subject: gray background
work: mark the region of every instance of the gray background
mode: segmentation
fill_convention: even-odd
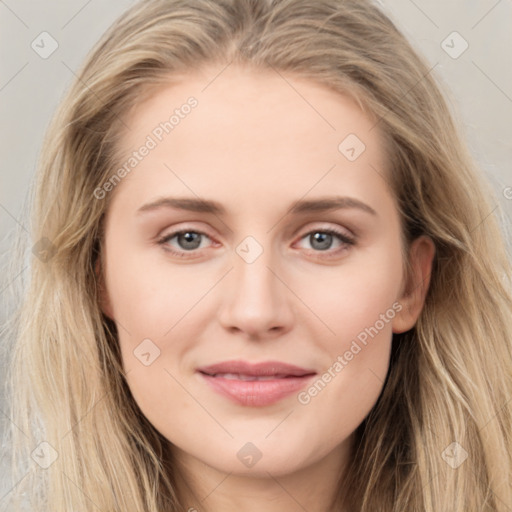
[[[23,229],[26,194],[33,175],[44,132],[55,108],[89,49],[120,13],[135,2],[127,0],[84,0],[35,2],[27,0],[0,0],[0,116],[2,120],[0,138],[1,163],[0,172],[0,284],[0,322],[7,318],[11,307],[4,291],[8,283],[18,278],[2,270],[11,246],[14,230],[17,226]],[[450,1],[402,0],[383,0],[379,2],[412,43],[435,68],[433,72],[439,79],[452,109],[473,154],[496,191],[496,199],[505,229],[509,230],[512,208],[512,181],[512,0],[454,0]],[[45,30],[58,42],[58,49],[45,60],[30,46]],[[10,489],[4,456],[0,461],[0,512],[8,509],[8,497],[1,499]],[[452,52],[460,49],[462,41],[447,37],[456,30],[470,46],[459,58],[452,58],[443,48],[442,44],[453,46]],[[0,400],[0,422],[8,423],[3,404]]]

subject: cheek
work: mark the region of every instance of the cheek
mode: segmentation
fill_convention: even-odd
[[[178,428],[187,428],[187,421],[200,422],[200,410],[194,407],[190,396],[180,384],[183,380],[180,371],[180,363],[186,360],[186,354],[199,338],[203,327],[204,312],[202,299],[215,282],[211,269],[198,272],[186,266],[170,265],[161,257],[156,261],[149,261],[140,254],[132,253],[122,258],[117,246],[112,242],[110,269],[107,282],[114,317],[118,326],[118,334],[123,366],[132,395],[146,417],[157,427],[167,432],[170,428],[168,419],[173,418]],[[178,421],[175,411],[180,411]]]
[[[378,399],[383,388],[388,367],[391,344],[391,334],[382,332],[376,336],[365,346],[359,343],[359,347],[354,344],[351,349],[338,355],[331,365],[298,396],[298,401],[302,409],[298,414],[315,420],[308,423],[308,435],[313,439],[330,440],[329,446],[321,447],[327,449],[344,441],[353,433],[368,415]]]
[[[328,438],[340,442],[348,437],[361,423],[376,403],[384,385],[388,370],[392,341],[392,320],[402,307],[395,299],[396,283],[384,279],[371,281],[371,287],[355,289],[354,293],[339,294],[335,306],[326,303],[330,316],[328,320],[336,335],[325,334],[325,330],[317,343],[326,355],[324,366],[308,387],[297,396],[298,404],[305,409],[304,414],[310,417],[325,419],[320,426],[318,422],[310,425],[310,433],[311,437]],[[362,277],[360,282],[366,281]]]
[[[397,304],[401,286],[402,264],[400,246],[391,245],[378,247],[356,254],[338,267],[324,268],[313,273],[308,277],[298,277],[294,290],[317,317],[323,325],[322,337],[326,348],[332,354],[349,349],[350,341],[358,337],[364,338],[366,330],[376,325],[379,332],[391,333],[391,320],[400,308]]]
[[[401,266],[400,247],[396,246],[367,254],[354,265],[347,265],[323,281],[316,281],[316,285],[310,284],[308,297],[315,311],[329,329],[318,329],[316,339],[323,352],[327,354],[322,372],[298,397],[298,402],[317,418],[330,418],[329,424],[323,425],[336,439],[348,436],[363,421],[377,400],[384,384],[388,369],[392,338],[392,321],[402,308],[398,300],[401,283]]]
[[[141,253],[115,259],[115,249],[113,249],[109,275],[107,283],[114,317],[121,324],[134,340],[145,338],[157,339],[169,336],[169,332],[177,325],[184,316],[192,313],[194,307],[215,283],[215,277],[210,269],[180,265],[166,261],[164,256],[148,258]],[[158,249],[153,249],[155,255]]]
[[[165,437],[173,443],[181,444],[188,439],[192,450],[195,444],[199,444],[198,439],[204,433],[202,428],[208,428],[208,418],[205,418],[205,411],[202,406],[204,401],[200,396],[196,398],[189,392],[190,384],[180,373],[169,367],[162,355],[149,366],[133,363],[127,373],[126,379],[131,393],[138,407],[150,423]]]

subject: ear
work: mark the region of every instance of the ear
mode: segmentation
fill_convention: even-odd
[[[100,307],[103,313],[112,320],[114,319],[113,317],[110,299],[106,288],[101,261],[101,257],[98,257],[96,261],[95,268],[95,272],[98,280],[99,286],[99,293],[100,297],[99,301]]]
[[[392,323],[393,332],[398,333],[405,332],[411,329],[415,324],[423,308],[430,282],[433,261],[435,254],[435,245],[431,238],[427,236],[419,236],[411,245],[409,253],[409,259],[412,273],[404,284],[402,295],[399,299],[402,308],[395,316]]]

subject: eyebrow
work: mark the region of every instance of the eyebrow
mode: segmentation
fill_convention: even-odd
[[[365,203],[355,198],[343,196],[332,196],[309,200],[299,200],[293,203],[286,214],[300,214],[314,212],[323,212],[341,209],[347,209],[354,208],[359,209],[374,216],[378,216],[377,212],[371,207]],[[211,200],[191,198],[163,197],[155,200],[142,206],[137,210],[137,214],[153,211],[163,208],[171,208],[202,213],[210,213],[216,215],[225,215],[227,210],[218,202]]]

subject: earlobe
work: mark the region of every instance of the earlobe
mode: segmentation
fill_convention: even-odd
[[[411,245],[409,256],[412,271],[409,277],[408,282],[404,283],[404,291],[399,301],[402,306],[401,310],[392,321],[393,333],[401,333],[410,330],[415,324],[423,308],[430,283],[432,269],[435,252],[435,246],[430,237],[422,236],[414,240]]]
[[[113,320],[113,316],[111,308],[110,300],[108,294],[105,284],[101,264],[101,258],[97,258],[95,265],[95,271],[98,283],[99,289],[99,304],[102,311],[106,316]]]

